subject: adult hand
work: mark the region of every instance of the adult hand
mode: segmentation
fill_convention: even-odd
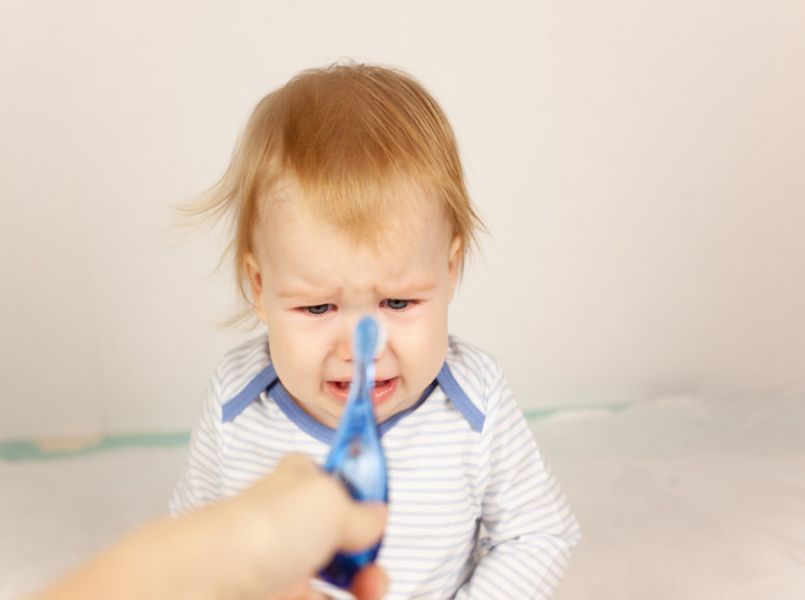
[[[271,476],[260,481],[230,502],[236,504],[244,519],[265,519],[267,528],[274,532],[267,535],[261,527],[252,527],[251,543],[256,549],[267,544],[267,548],[250,553],[257,561],[254,567],[255,574],[271,582],[276,594],[270,597],[285,600],[307,600],[327,597],[309,586],[310,577],[326,565],[337,550],[361,551],[377,542],[385,526],[386,508],[381,504],[360,504],[353,501],[338,482],[302,455],[289,455],[281,460],[277,468]],[[373,600],[381,598],[388,585],[386,574],[379,566],[373,564],[362,570],[356,577],[351,592],[360,600]]]

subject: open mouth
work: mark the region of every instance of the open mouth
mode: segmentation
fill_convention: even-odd
[[[399,378],[394,376],[394,378],[382,380],[375,380],[372,395],[372,402],[376,405],[384,401],[393,394],[396,389]],[[329,393],[338,400],[345,403],[349,394],[349,388],[352,381],[327,381],[326,386]]]

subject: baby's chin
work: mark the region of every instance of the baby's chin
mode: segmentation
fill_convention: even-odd
[[[317,422],[331,428],[337,427],[344,410],[344,404],[339,402],[320,392],[316,393],[299,394],[286,387],[288,393],[296,404],[300,408]],[[300,399],[311,397],[317,398],[314,402]]]

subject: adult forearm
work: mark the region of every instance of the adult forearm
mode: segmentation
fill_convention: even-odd
[[[243,544],[246,540],[261,539],[257,528],[265,528],[268,540],[270,526],[266,519],[265,525],[258,520],[251,520],[253,534],[244,540],[242,527],[235,520],[244,518],[229,503],[221,503],[176,520],[166,519],[155,521],[126,536],[111,548],[88,563],[41,596],[42,600],[57,600],[69,598],[96,599],[175,599],[236,598],[245,596],[242,592],[254,586],[253,578],[258,575]],[[262,587],[273,581],[278,585],[285,583],[264,572],[267,577]]]

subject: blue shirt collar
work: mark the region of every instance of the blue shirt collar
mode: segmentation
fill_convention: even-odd
[[[231,422],[259,397],[264,390],[289,419],[301,429],[313,437],[327,444],[331,443],[335,430],[317,421],[300,407],[280,382],[272,363],[260,371],[236,396],[222,404],[222,419],[224,423]],[[394,415],[380,424],[378,428],[381,436],[391,429],[394,425],[407,415],[414,411],[427,399],[437,386],[441,388],[448,398],[465,418],[473,429],[478,432],[482,430],[484,422],[484,416],[471,400],[453,375],[446,361],[436,378],[424,391],[417,402],[411,407]]]

